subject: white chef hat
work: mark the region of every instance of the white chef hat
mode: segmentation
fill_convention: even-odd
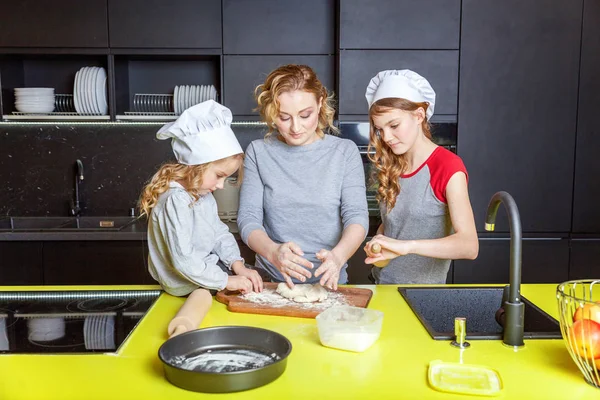
[[[189,165],[198,165],[225,158],[237,154],[244,153],[234,133],[230,127],[232,120],[232,113],[228,108],[212,100],[209,100],[193,106],[185,110],[176,121],[165,125],[158,131],[156,137],[161,140],[172,138],[172,145],[173,151],[179,163]]]
[[[387,98],[400,98],[415,102],[425,102],[429,103],[426,114],[428,121],[434,113],[435,99],[436,95],[434,90],[426,79],[413,71],[405,69],[403,70],[388,70],[380,72],[374,77],[370,81],[365,94],[369,107],[375,102],[380,99]]]

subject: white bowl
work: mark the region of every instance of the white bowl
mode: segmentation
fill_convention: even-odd
[[[32,318],[27,321],[28,329],[29,333],[28,338],[30,341],[39,342],[50,341],[59,339],[65,336],[65,322],[63,318]]]
[[[319,336],[321,342],[324,346],[338,349],[356,352],[363,352],[373,345],[378,339],[381,332],[383,317],[383,312],[377,310],[348,306],[334,306],[320,313],[316,318]]]
[[[31,105],[27,104],[25,105],[19,104],[15,104],[15,108],[20,112],[27,113],[49,113],[53,111],[54,109],[54,104],[52,103],[53,104],[41,105]]]
[[[15,92],[26,93],[31,92],[50,93],[54,93],[54,88],[31,87],[30,87],[25,87],[27,88],[15,88],[14,90]]]

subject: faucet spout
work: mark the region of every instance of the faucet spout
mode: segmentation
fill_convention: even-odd
[[[509,193],[501,191],[494,194],[491,199],[487,209],[485,227],[485,231],[494,231],[496,216],[500,203],[503,203],[508,213],[510,232],[510,270],[508,299],[504,302],[503,306],[505,313],[505,319],[503,341],[505,344],[513,346],[523,346],[524,326],[524,304],[521,300],[520,296],[520,292],[522,269],[522,229],[519,211],[515,201]]]
[[[79,193],[79,182],[84,179],[84,173],[83,164],[81,160],[77,159],[75,163],[74,188],[74,198],[71,202],[71,207],[70,211],[72,215],[77,217],[81,215],[81,211]]]
[[[84,178],[84,170],[82,161],[79,159],[77,159],[76,162],[76,169],[77,167],[76,175],[80,178],[78,179],[82,181]]]

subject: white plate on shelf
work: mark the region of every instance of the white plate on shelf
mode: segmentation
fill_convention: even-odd
[[[80,71],[81,71],[81,75],[78,83],[78,91],[80,99],[80,104],[82,109],[82,113],[86,114],[89,113],[87,105],[86,96],[86,92],[85,83],[87,75],[87,67],[83,67]]]
[[[94,83],[94,94],[95,98],[96,110],[98,114],[105,115],[107,111],[107,105],[105,96],[103,96],[106,77],[104,68],[97,68],[96,71]]]
[[[173,111],[178,114],[179,113],[178,111],[179,109],[177,101],[178,101],[178,93],[179,91],[178,86],[175,86],[173,94],[173,106],[174,110]]]
[[[190,104],[192,100],[192,88],[189,86],[191,85],[185,85],[185,102],[183,105],[183,107],[184,111],[190,108]]]
[[[89,92],[88,83],[90,71],[90,67],[84,67],[82,82],[81,86],[81,90],[83,101],[84,109],[86,114],[88,114],[92,113],[92,108],[91,108]]]
[[[202,102],[200,99],[200,93],[201,89],[200,86],[196,85],[194,87],[194,101],[193,105],[195,106],[197,104]]]
[[[81,70],[78,70],[75,75],[74,83],[73,88],[73,94],[74,106],[77,113],[81,114],[82,110],[80,102],[80,97],[78,91],[79,85],[79,81],[81,74]]]
[[[96,78],[98,71],[98,67],[90,67],[90,72],[88,82],[89,93],[88,96],[90,99],[91,109],[94,114],[99,114],[99,105],[97,101],[96,92]]]
[[[184,108],[184,109],[188,109],[190,107],[191,99],[191,95],[192,89],[190,85],[186,85],[185,105]]]
[[[87,98],[90,111],[93,114],[97,114],[98,112],[96,104],[95,87],[95,76],[97,71],[95,67],[89,67],[88,72],[87,80],[86,82]]]

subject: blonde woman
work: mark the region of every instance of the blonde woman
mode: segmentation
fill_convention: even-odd
[[[422,283],[445,284],[451,259],[475,259],[478,253],[478,240],[467,185],[467,171],[459,156],[433,143],[429,121],[433,114],[435,103],[435,92],[426,79],[411,70],[390,70],[381,72],[372,79],[366,91],[371,124],[370,147],[376,150],[371,159],[376,168],[379,185],[377,194],[383,222],[376,236],[364,247],[368,257],[365,262],[369,264],[388,265],[382,268],[375,267],[371,271],[376,284]],[[382,251],[373,252],[373,244],[378,244]]]
[[[262,280],[256,271],[246,268],[235,239],[218,215],[216,202],[212,194],[215,190],[222,189],[226,178],[236,172],[243,164],[243,152],[230,126],[232,118],[230,110],[211,100],[186,109],[177,120],[161,128],[157,134],[158,139],[172,139],[172,147],[178,163],[163,164],[144,189],[140,199],[141,213],[149,216],[148,233],[149,261],[149,272],[165,291],[176,296],[186,296],[197,288],[238,290],[243,293],[262,290]],[[225,271],[232,271],[234,276]]]
[[[331,97],[310,67],[301,65],[286,65],[272,71],[255,92],[259,112],[269,129],[265,139],[256,140],[247,147],[244,168],[244,180],[241,189],[238,223],[242,240],[257,253],[255,268],[264,270],[274,282],[286,282],[290,288],[297,283],[317,283],[336,290],[338,283],[347,283],[346,263],[364,240],[368,227],[368,213],[363,165],[356,144],[326,133],[338,131],[333,124],[334,111]]]

